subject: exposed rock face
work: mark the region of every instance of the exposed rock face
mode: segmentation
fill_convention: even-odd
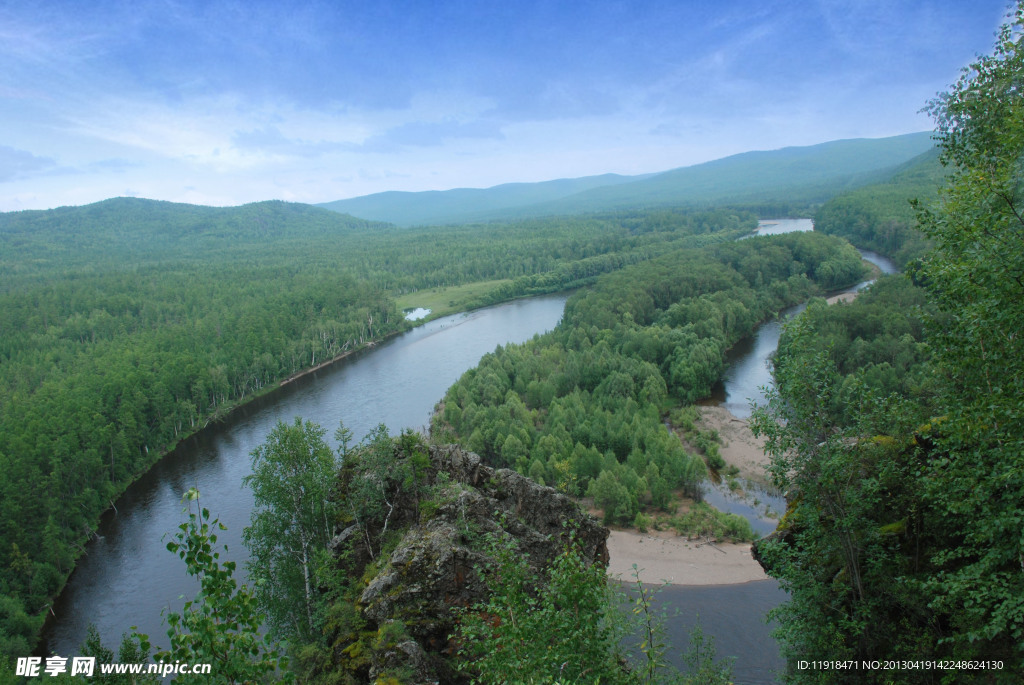
[[[448,663],[449,637],[455,630],[458,608],[469,607],[486,598],[486,588],[480,571],[493,565],[486,553],[486,535],[510,534],[533,567],[544,570],[572,538],[590,562],[608,565],[607,529],[581,510],[573,500],[510,470],[489,468],[478,456],[453,445],[429,448],[429,467],[424,477],[434,493],[428,516],[419,508],[406,506],[389,525],[402,529],[400,542],[388,553],[372,561],[364,543],[366,533],[357,522],[336,537],[331,546],[350,578],[364,578],[365,584],[356,602],[368,630],[394,638],[377,640],[363,675],[372,683],[385,674],[403,673],[402,683],[455,683],[463,680]],[[347,646],[340,644],[336,653],[343,653]]]

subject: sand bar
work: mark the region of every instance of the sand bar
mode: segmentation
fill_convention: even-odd
[[[741,583],[769,578],[752,556],[750,544],[721,543],[705,544],[696,540],[691,541],[672,532],[654,531],[644,534],[633,531],[612,530],[608,542],[610,560],[608,569],[609,575],[626,582],[634,582],[632,564],[637,564],[642,582],[650,584],[669,583],[675,585],[713,585]]]
[[[722,442],[718,450],[727,464],[737,466],[740,477],[763,483],[767,482],[766,469],[770,461],[764,450],[764,439],[755,438],[746,420],[735,416],[723,406],[700,406],[700,428],[717,430]]]
[[[634,563],[641,569],[641,581],[652,584],[667,582],[674,585],[719,585],[749,582],[769,578],[752,556],[750,543],[720,543],[708,544],[699,540],[689,540],[670,531],[653,531],[642,534],[635,531],[612,530],[608,542],[610,575],[628,582],[633,580],[632,567]],[[754,437],[745,419],[735,417],[726,408],[718,406],[700,407],[700,422],[703,428],[717,430],[722,440],[720,453],[726,462],[737,467],[741,477],[760,482],[766,482],[765,468],[770,462],[763,449],[763,441]]]

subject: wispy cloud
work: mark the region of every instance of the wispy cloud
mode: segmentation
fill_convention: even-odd
[[[0,146],[0,182],[5,182],[17,179],[30,177],[54,169],[57,165],[53,159],[35,156],[29,152],[8,146]]]
[[[741,151],[867,135],[892,135],[928,126],[918,112],[925,99],[955,79],[958,68],[989,46],[1004,0],[813,1],[804,3],[749,3],[738,0],[623,3],[612,0],[501,3],[323,2],[156,0],[142,3],[56,1],[0,4],[0,210],[97,200],[127,191],[170,200],[234,203],[274,197],[320,202],[383,190],[473,186],[578,175],[659,171]]]

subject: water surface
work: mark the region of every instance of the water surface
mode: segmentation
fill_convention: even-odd
[[[330,438],[341,419],[359,440],[382,422],[392,433],[426,426],[433,407],[457,378],[500,344],[525,341],[537,333],[552,329],[562,316],[567,295],[560,294],[520,300],[469,313],[442,318],[296,380],[232,413],[224,422],[212,425],[181,443],[116,501],[117,515],[109,511],[53,609],[55,616],[44,629],[43,651],[65,656],[78,655],[89,622],[95,623],[106,645],[116,648],[122,633],[132,626],[149,635],[154,645],[169,646],[160,613],[168,608],[176,611],[199,589],[196,582],[186,574],[184,564],[165,548],[167,538],[183,520],[180,496],[194,485],[202,492],[202,503],[229,528],[220,537],[229,546],[228,558],[238,561],[243,579],[247,550],[241,543],[241,531],[248,523],[253,504],[251,492],[242,486],[242,479],[251,472],[250,452],[263,442],[278,420],[289,422],[297,415],[322,425]]]

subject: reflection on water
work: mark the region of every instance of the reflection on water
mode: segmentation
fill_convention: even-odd
[[[771,490],[765,485],[744,479],[728,478],[706,481],[702,487],[704,500],[718,510],[742,516],[749,521],[755,533],[760,536],[765,536],[773,532],[777,526],[779,519],[786,509],[786,502],[781,493]]]

